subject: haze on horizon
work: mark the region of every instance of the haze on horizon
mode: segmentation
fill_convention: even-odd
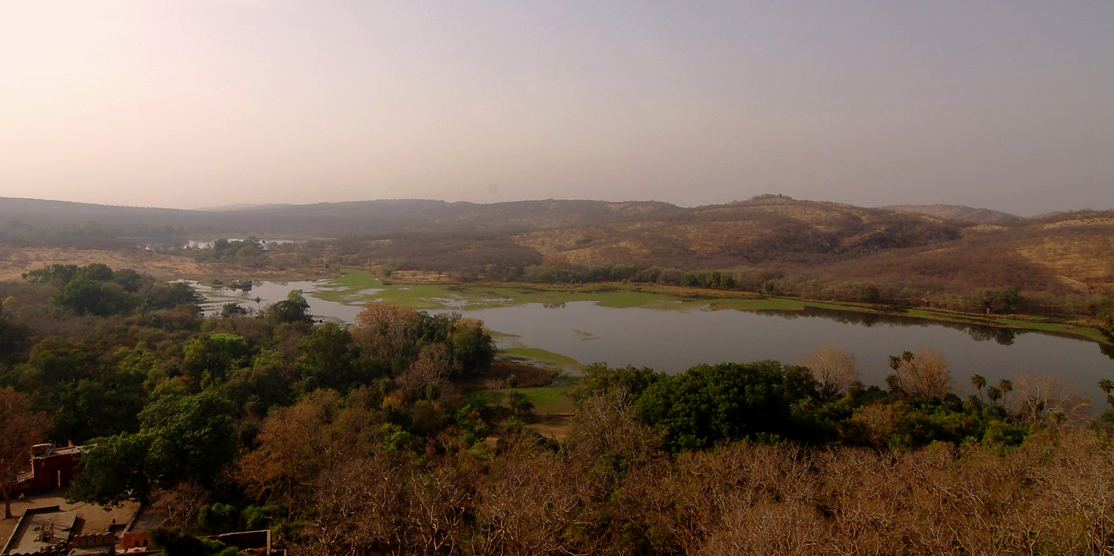
[[[123,205],[192,208],[248,203],[304,203],[392,198],[425,198],[487,202],[548,198],[665,201],[685,206],[727,202],[766,193],[871,206],[898,204],[962,204],[1028,215],[1058,210],[1114,208],[1114,3],[1108,1],[728,2],[376,2],[320,0],[44,0],[7,2],[0,6],[0,195]]]

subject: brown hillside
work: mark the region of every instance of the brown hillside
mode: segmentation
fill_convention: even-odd
[[[1012,214],[986,209],[974,208],[965,206],[947,205],[935,204],[937,205],[901,205],[889,206],[884,208],[901,212],[922,214],[944,219],[979,224],[1006,224],[1020,220],[1018,216]]]
[[[530,231],[516,236],[514,241],[546,255],[562,254],[570,262],[581,264],[625,263],[690,268],[726,268],[734,266],[784,262],[801,263],[821,263],[844,257],[856,257],[881,250],[914,246],[958,239],[959,227],[926,217],[831,203],[799,201],[783,197],[767,196],[749,201],[650,215],[637,221]]]
[[[0,243],[9,247],[71,247],[104,249],[130,247],[150,235],[172,239],[202,236],[332,237],[310,248],[333,265],[386,264],[397,270],[421,270],[516,279],[529,266],[620,264],[690,270],[738,270],[747,288],[771,279],[783,279],[797,290],[823,287],[803,284],[812,278],[829,283],[852,281],[899,289],[907,287],[928,293],[963,293],[973,289],[1012,286],[1025,291],[1060,295],[1114,292],[1114,212],[1080,211],[998,223],[969,224],[955,219],[993,220],[974,216],[980,209],[941,206],[912,212],[808,201],[766,194],[743,202],[687,208],[658,202],[611,202],[576,200],[545,200],[485,204],[414,200],[400,200],[272,206],[230,211],[174,211],[0,198]],[[9,256],[7,267],[21,271],[29,265]],[[48,258],[69,261],[58,252]]]

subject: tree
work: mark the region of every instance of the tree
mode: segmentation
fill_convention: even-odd
[[[829,401],[847,393],[851,386],[859,381],[858,371],[855,367],[856,359],[854,355],[836,346],[822,346],[798,360],[798,365],[809,368],[818,385],[818,390],[821,398]]]
[[[638,398],[641,394],[655,382],[666,375],[656,372],[649,368],[638,368],[631,366],[613,369],[608,367],[606,363],[593,363],[582,371],[581,377],[573,391],[572,395],[578,407],[582,405],[584,401],[594,396],[615,395],[631,401]]]
[[[224,303],[221,307],[220,316],[223,319],[246,316],[248,313],[247,309],[234,302]]]
[[[350,394],[347,402],[333,390],[319,389],[305,395],[292,406],[274,409],[263,422],[256,440],[256,449],[241,458],[237,475],[239,481],[249,493],[260,498],[281,498],[288,506],[295,507],[324,470],[339,460],[351,458],[364,451],[378,428],[368,404],[357,401],[368,392],[359,389]]]
[[[152,442],[148,456],[149,473],[154,477],[174,483],[193,479],[204,485],[211,484],[221,470],[233,461],[237,447],[232,423],[235,407],[229,402],[213,392],[204,392],[195,396],[164,396],[150,403],[140,414],[141,434],[151,436]]]
[[[114,504],[135,496],[144,502],[155,483],[172,484],[193,480],[204,486],[211,485],[221,471],[231,463],[236,453],[236,441],[231,419],[235,409],[231,403],[210,391],[194,396],[166,395],[152,402],[140,413],[141,431],[136,434],[125,433],[93,440],[94,446],[83,456],[83,466],[67,495],[68,499],[86,501],[101,504]]]
[[[358,354],[352,342],[352,337],[348,329],[332,323],[327,323],[313,327],[310,333],[300,340],[299,347],[300,354],[296,360],[295,367],[303,383],[304,391],[310,391],[320,388],[328,388],[343,392],[371,379],[370,373],[362,373],[357,359]]]
[[[25,395],[9,387],[0,389],[0,486],[2,486],[5,503],[5,520],[12,517],[10,505],[10,487],[16,480],[18,473],[29,468],[30,464],[31,449],[34,444],[42,440],[51,423],[48,417],[43,412],[35,412],[30,409],[30,399]]]
[[[1113,389],[1114,391],[1114,381],[1104,378],[1099,381],[1098,384],[1099,389],[1105,394],[1110,394]]]
[[[489,371],[496,351],[494,342],[491,336],[484,330],[482,321],[474,319],[459,319],[453,324],[451,333],[448,339],[452,348],[452,357],[456,364],[456,370],[462,374],[481,374]]]
[[[419,321],[419,315],[410,308],[385,302],[369,302],[357,316],[355,324],[351,328],[352,337],[361,350],[369,356],[389,363],[393,366],[397,363],[406,361],[411,342],[409,334],[411,327]]]
[[[991,402],[996,404],[1002,398],[1003,394],[1002,390],[996,386],[989,386],[986,391],[987,395]]]
[[[1058,412],[1063,414],[1061,421],[1078,422],[1084,419],[1090,407],[1089,400],[1076,394],[1073,387],[1061,378],[1050,374],[1026,374],[1017,376],[1017,397],[1010,406],[1019,419],[1026,422],[1042,422],[1053,419],[1054,414]]]
[[[17,354],[27,346],[30,334],[26,326],[12,321],[0,314],[0,361],[10,362],[14,360]]]
[[[973,387],[975,387],[979,394],[980,401],[984,400],[983,399],[983,390],[987,385],[987,379],[982,375],[977,373],[972,376],[970,380]]]
[[[282,323],[300,323],[311,324],[313,320],[308,312],[309,304],[305,298],[302,290],[295,289],[290,291],[285,300],[274,303],[267,309],[266,314],[267,318]]]
[[[197,336],[185,345],[182,366],[184,373],[192,379],[196,389],[224,382],[229,372],[246,364],[250,355],[250,349],[246,339],[238,335],[224,332],[219,332],[207,335]]]
[[[195,537],[187,532],[177,528],[165,528],[159,527],[151,530],[149,535],[151,543],[154,548],[161,549],[161,554],[168,556],[237,556],[244,553],[233,546],[228,546],[218,540]]]
[[[118,435],[94,439],[92,446],[82,457],[82,467],[66,494],[67,500],[78,500],[106,506],[117,505],[134,496],[144,500],[153,485],[145,466],[145,461],[150,449],[150,437],[138,434],[122,433]]]
[[[890,356],[890,367],[894,370],[901,390],[914,397],[921,397],[942,399],[950,393],[952,389],[947,364],[942,354],[930,348],[926,348],[914,354],[908,351],[899,356],[894,355]]]
[[[410,401],[416,400],[429,390],[429,385],[435,385],[436,391],[440,391],[444,379],[448,376],[451,362],[450,355],[444,344],[432,344],[422,348],[416,360],[404,371],[398,376],[397,384],[404,398]]]
[[[1007,379],[1001,379],[997,387],[1001,394],[1003,401],[1003,406],[1005,403],[1005,396],[1013,390],[1013,384],[1011,380]]]
[[[663,443],[674,451],[706,448],[723,439],[736,439],[760,433],[794,436],[790,400],[786,393],[784,374],[780,364],[773,360],[746,364],[699,365],[681,374],[662,378],[649,387],[639,399],[636,405],[640,420],[663,431]]]
[[[135,295],[127,293],[120,285],[108,282],[103,282],[81,278],[75,278],[60,288],[52,297],[52,302],[57,305],[68,308],[80,316],[87,313],[99,316],[104,316],[127,313],[139,305],[139,300]]]

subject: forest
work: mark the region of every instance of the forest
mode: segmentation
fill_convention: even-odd
[[[142,273],[96,265],[51,265],[0,286],[0,409],[3,413],[0,477],[5,487],[25,465],[27,448],[39,441],[90,445],[68,498],[109,506],[129,498],[167,510],[165,527],[153,536],[166,553],[236,551],[196,540],[199,536],[266,527],[295,554],[1059,554],[1107,554],[1114,545],[1114,413],[1094,410],[1055,376],[1021,377],[989,385],[980,375],[953,378],[939,353],[894,346],[885,384],[861,384],[853,357],[836,346],[822,348],[796,362],[757,361],[702,365],[672,376],[648,368],[588,366],[572,391],[576,410],[561,436],[541,436],[528,428],[537,417],[522,391],[533,383],[498,371],[503,362],[482,322],[383,303],[369,303],[351,327],[313,321],[299,291],[251,316],[228,305],[219,315],[203,317],[197,294],[184,284],[162,282]],[[975,393],[961,398],[954,383],[970,384]],[[1114,392],[1114,381],[1104,380],[1099,388]]]

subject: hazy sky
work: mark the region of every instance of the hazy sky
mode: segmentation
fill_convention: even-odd
[[[1083,208],[1114,209],[1114,1],[945,1],[513,1],[379,2],[368,0],[0,0],[0,195],[114,204],[192,208],[241,203],[301,203],[389,198],[429,198],[485,202],[547,198],[666,201],[683,205],[719,203],[769,193],[866,205],[944,203],[974,205],[1024,214]]]

